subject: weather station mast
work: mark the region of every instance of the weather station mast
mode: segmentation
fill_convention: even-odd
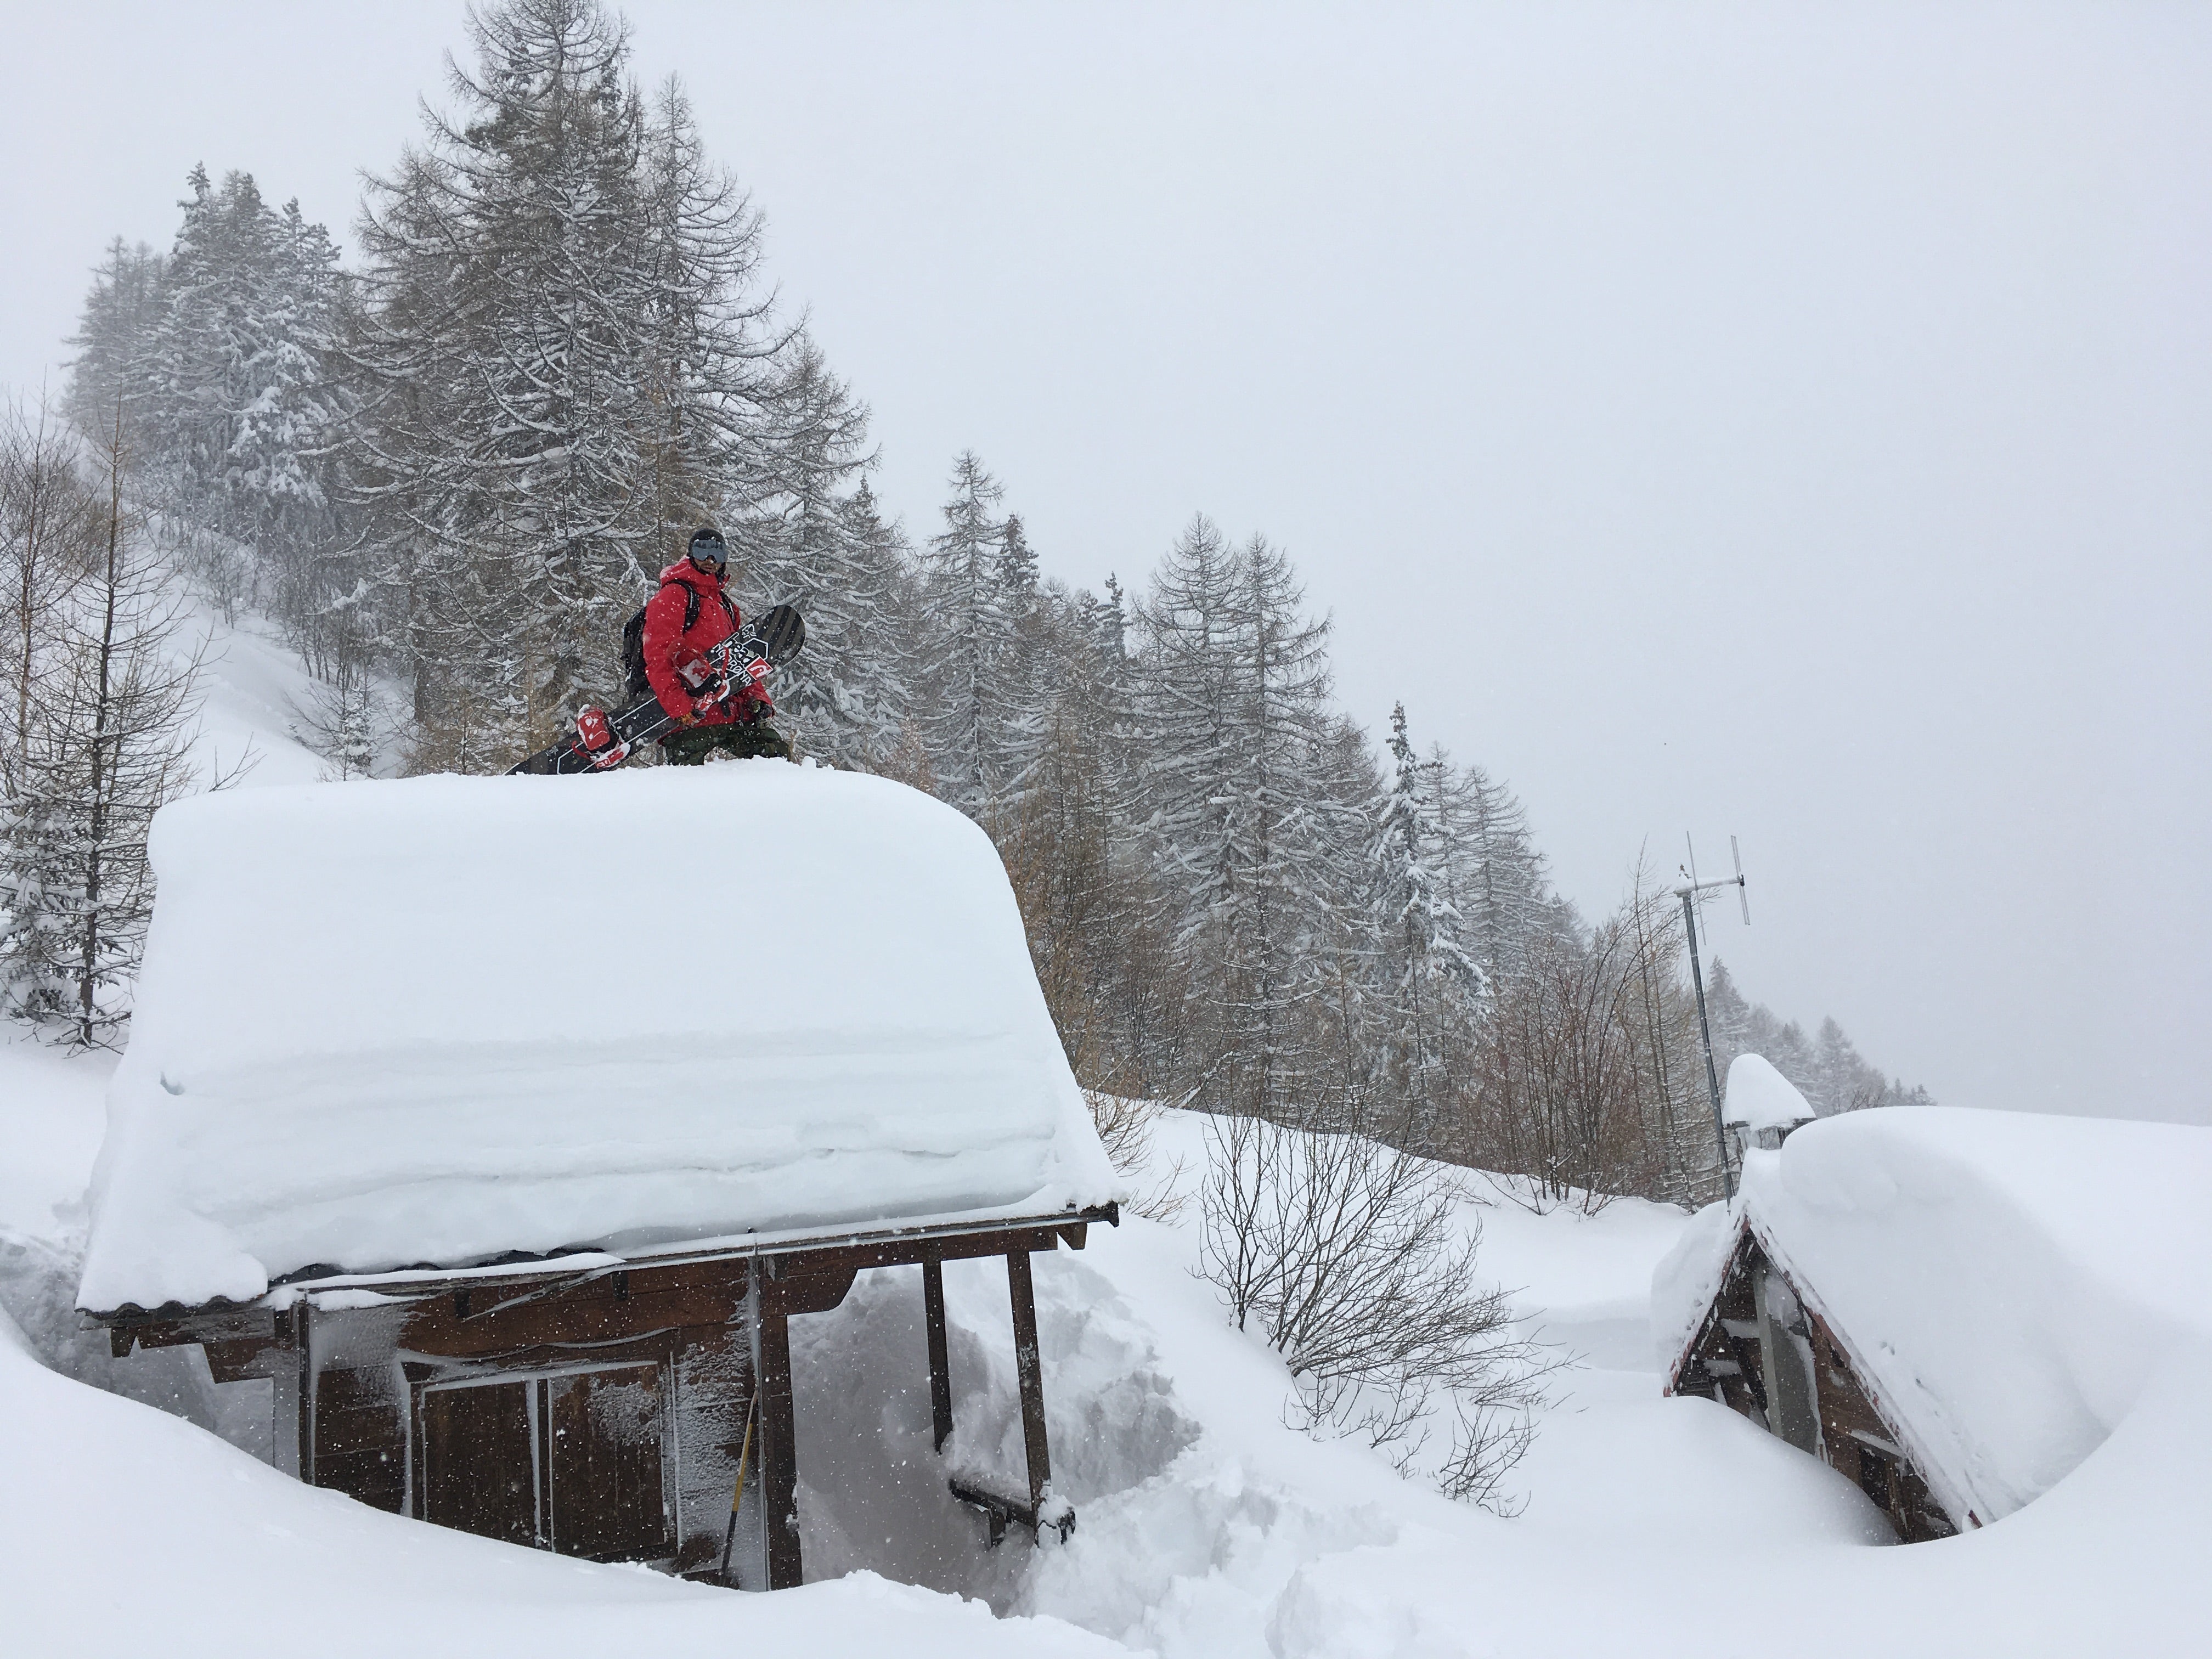
[[[1701,881],[1697,878],[1693,844],[1686,835],[1688,860],[1684,871],[1686,880],[1672,890],[1681,902],[1699,1023],[1700,1039],[1715,1125],[1717,1149],[1727,1199],[1733,1200],[1736,1187],[1729,1155],[1723,1117],[1723,1100],[1713,1052],[1698,943],[1697,909],[1702,893],[1730,885],[1738,888],[1744,924],[1749,926],[1747,884],[1741,867],[1736,837],[1730,836],[1731,854],[1735,872],[1732,877]]]

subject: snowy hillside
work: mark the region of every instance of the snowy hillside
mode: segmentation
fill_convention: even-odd
[[[201,708],[191,757],[203,781],[234,773],[239,787],[253,787],[316,781],[330,770],[298,736],[314,708],[315,683],[301,666],[297,653],[276,638],[259,619],[243,615],[238,626],[227,625],[203,605],[196,605],[181,639],[204,645]]]

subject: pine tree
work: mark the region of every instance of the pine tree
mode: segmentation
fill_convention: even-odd
[[[1519,969],[1537,941],[1571,936],[1575,930],[1571,917],[1552,893],[1545,860],[1534,844],[1524,807],[1510,790],[1477,767],[1456,768],[1441,748],[1432,748],[1429,759],[1445,895],[1466,923],[1466,945],[1490,979],[1509,977]]]
[[[218,187],[196,167],[174,247],[165,261],[114,246],[88,299],[69,402],[82,428],[102,433],[120,403],[134,497],[160,511],[163,539],[184,571],[232,619],[249,599],[276,617],[310,654],[325,583],[324,554],[337,533],[331,483],[349,399],[333,374],[332,352],[339,289],[336,251],[320,227],[306,222],[295,201],[279,212],[266,207],[251,174],[230,173]]]
[[[1119,588],[1109,578],[1106,599],[1050,584],[1040,590],[1030,618],[1030,641],[1048,687],[1039,715],[1027,786],[993,818],[992,827],[1021,903],[1038,978],[1080,1080],[1111,1097],[1155,1099],[1180,1070],[1183,966],[1175,948],[1172,917],[1158,886],[1130,759],[1130,678]]]

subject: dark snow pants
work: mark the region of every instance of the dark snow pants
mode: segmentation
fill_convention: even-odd
[[[792,753],[787,740],[764,720],[689,727],[678,730],[663,739],[661,745],[669,763],[682,765],[702,765],[709,753],[720,750],[736,758],[769,757],[789,760]]]

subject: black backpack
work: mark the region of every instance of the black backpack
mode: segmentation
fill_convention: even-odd
[[[642,634],[646,618],[646,607],[641,606],[625,623],[623,636],[623,660],[627,680],[626,690],[631,702],[640,701],[655,695],[647,674],[643,652]],[[701,601],[697,589],[688,583],[681,583],[686,596],[683,631],[687,633],[697,622]],[[719,596],[735,625],[737,614],[726,593]]]

